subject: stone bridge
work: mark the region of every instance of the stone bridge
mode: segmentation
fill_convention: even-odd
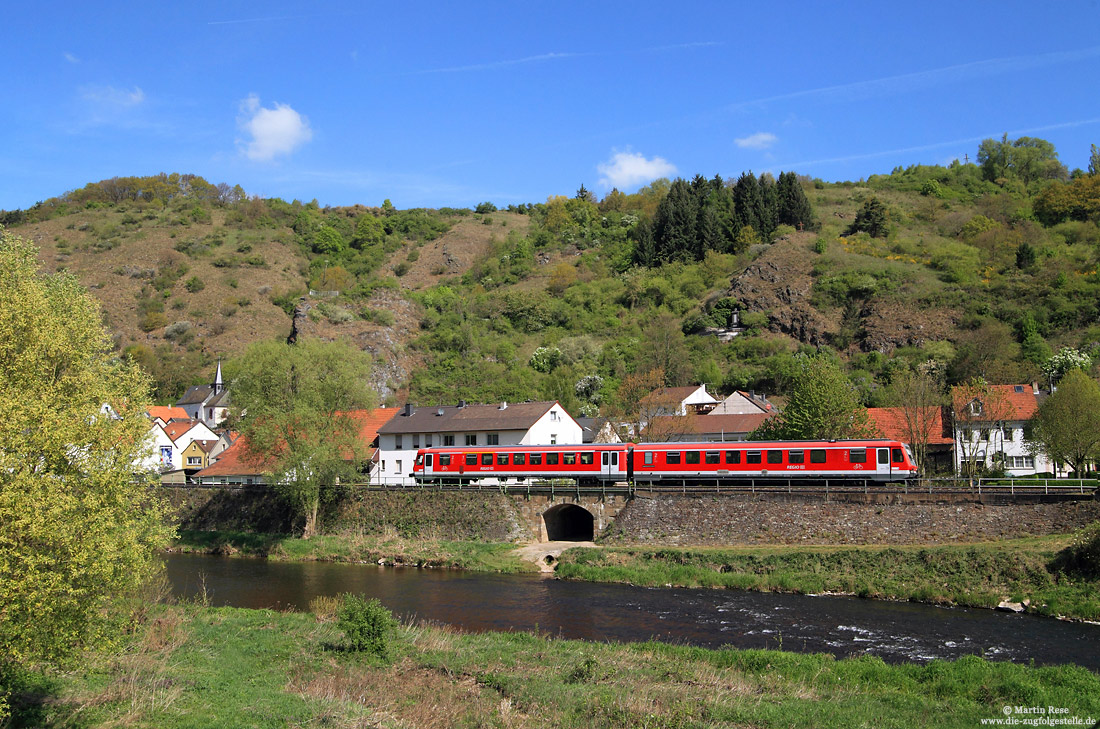
[[[522,520],[539,542],[558,541],[591,541],[605,530],[629,501],[625,494],[593,495],[582,494],[534,494],[528,495],[512,495]]]

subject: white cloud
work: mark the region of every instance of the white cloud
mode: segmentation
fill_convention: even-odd
[[[70,52],[65,52],[63,55],[64,59],[70,63],[74,64],[78,64],[81,62],[79,58]]]
[[[133,90],[120,89],[110,86],[92,86],[81,87],[80,94],[84,100],[102,109],[111,109],[120,110],[135,107],[143,103],[145,99],[145,95],[141,88],[135,86]]]
[[[650,182],[655,179],[669,176],[678,172],[675,166],[659,156],[648,160],[642,154],[627,151],[614,153],[609,161],[597,164],[597,169],[602,176],[598,182],[604,187],[629,188]]]
[[[253,161],[270,161],[277,156],[289,154],[312,138],[313,133],[308,120],[288,105],[276,103],[273,108],[262,108],[258,95],[252,94],[241,102],[238,125],[241,130],[251,136],[252,139],[241,142],[244,154]]]
[[[749,136],[735,139],[735,143],[739,148],[762,150],[771,147],[779,140],[775,134],[767,132],[758,132]]]

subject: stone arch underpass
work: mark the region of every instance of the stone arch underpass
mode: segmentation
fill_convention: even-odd
[[[546,530],[545,534],[548,541],[593,541],[595,534],[595,519],[592,513],[585,508],[571,503],[564,503],[553,506],[542,514]]]

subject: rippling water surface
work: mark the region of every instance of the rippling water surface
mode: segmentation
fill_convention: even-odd
[[[352,592],[377,598],[397,614],[456,625],[468,630],[535,630],[568,638],[604,641],[640,641],[652,638],[707,647],[774,648],[804,652],[828,652],[840,657],[869,653],[890,662],[948,659],[974,654],[992,659],[1049,664],[1075,663],[1100,672],[1100,626],[982,610],[875,601],[844,597],[823,597],[724,590],[674,589],[564,581],[531,575],[497,575],[440,570],[424,570],[327,563],[287,563],[196,555],[167,555],[165,564],[176,596],[193,597],[204,589],[212,605],[257,608],[307,609],[312,597]]]

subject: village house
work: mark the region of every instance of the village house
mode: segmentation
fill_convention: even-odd
[[[185,470],[184,452],[195,440],[216,441],[219,437],[210,427],[198,420],[188,420],[186,421],[174,421],[163,426],[153,422],[154,436],[158,444],[158,455],[162,471],[181,471]],[[165,445],[162,440],[156,438],[156,428],[161,428],[171,443]]]
[[[915,409],[907,414],[906,409],[900,407],[868,408],[867,413],[872,424],[881,437],[909,443],[918,459],[917,444],[923,440],[926,451],[924,455],[926,463],[917,463],[926,475],[955,473],[954,440],[952,436],[950,411],[945,407],[934,406],[921,409]]]
[[[186,417],[201,421],[211,428],[217,427],[227,416],[230,403],[229,391],[223,385],[221,365],[219,360],[217,367],[214,383],[189,387],[183,396],[175,403],[175,407],[182,408],[186,413]]]
[[[1054,472],[1054,466],[1044,454],[1033,453],[1025,437],[1025,430],[1047,393],[1042,392],[1037,383],[1027,385],[987,385],[984,392],[977,392],[968,386],[960,385],[952,389],[953,435],[955,443],[955,468],[960,474],[969,475],[987,469],[1002,468],[1010,476],[1023,476]]]
[[[191,442],[181,453],[183,468],[186,473],[193,473],[207,467],[210,461],[210,453],[218,442],[218,439],[207,440],[197,439]]]
[[[455,406],[441,406],[421,408],[408,404],[394,417],[378,430],[379,442],[376,468],[371,473],[371,482],[411,484],[412,470],[417,450],[423,447],[522,445],[549,444],[581,444],[583,438],[581,426],[556,402],[503,403],[490,405],[468,405],[464,401]]]
[[[707,391],[705,383],[698,386],[674,387],[664,387],[656,390],[647,395],[639,402],[643,411],[649,418],[664,415],[707,414],[720,402]]]
[[[149,418],[155,422],[159,422],[162,426],[174,421],[183,421],[190,420],[191,417],[186,410],[181,407],[169,406],[152,406],[147,409],[146,413]]]

